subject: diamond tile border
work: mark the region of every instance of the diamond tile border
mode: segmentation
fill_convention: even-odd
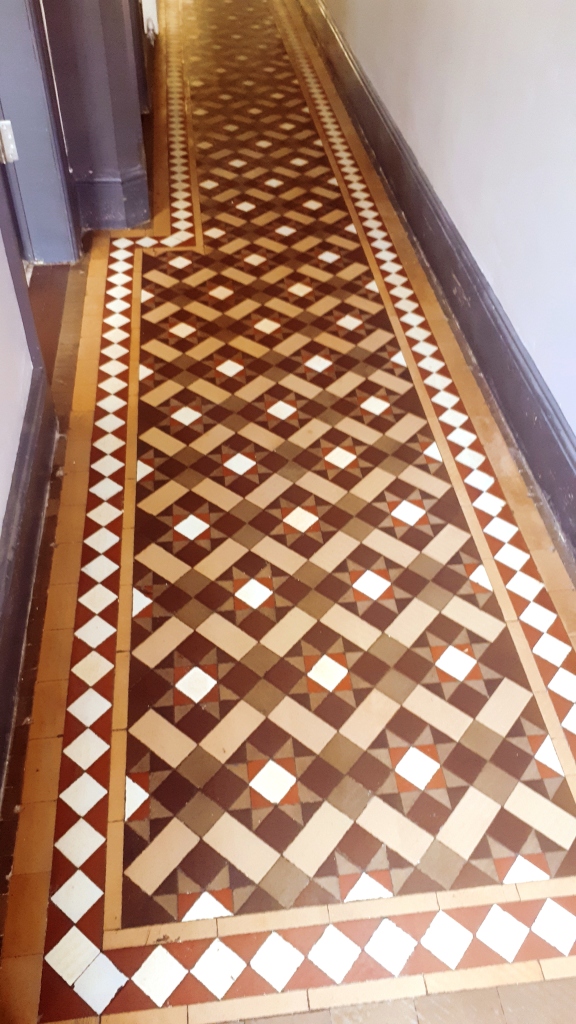
[[[128,934],[113,949],[109,932],[102,952],[102,893],[105,886],[106,812],[112,721],[111,704],[118,624],[119,554],[124,499],[128,365],[135,246],[145,240],[122,238],[111,241],[98,378],[81,572],[61,772],[52,904],[58,914],[57,942],[49,927],[45,957],[51,980],[72,991],[77,1002],[63,1001],[60,1019],[116,1012],[114,1003],[129,986],[132,1009],[194,1004],[194,1020],[232,1020],[241,1015],[245,999],[260,998],[261,1015],[395,996],[400,974],[415,984],[401,994],[442,990],[444,972],[458,970],[465,988],[467,975],[478,979],[483,969],[540,962],[545,976],[576,971],[576,900],[571,879],[495,887],[479,906],[474,890],[388,899],[384,918],[381,900],[280,914],[274,927],[268,914],[240,920],[226,917],[179,926],[181,940],[149,948],[167,928],[149,929],[148,941],[131,946]],[[440,412],[438,420],[528,642],[564,723],[573,752],[576,744],[565,707],[576,703],[573,653],[556,612],[538,601],[543,586],[454,386],[425,319],[307,55],[300,50],[301,69],[385,281],[388,296],[399,314],[423,384]]]

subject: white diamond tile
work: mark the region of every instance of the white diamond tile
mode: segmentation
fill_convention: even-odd
[[[345,903],[375,899],[388,898],[392,897],[393,893],[369,875],[365,873],[363,873],[348,893],[344,900]]]
[[[87,514],[90,519],[102,526],[108,525],[112,522],[119,518],[122,514],[122,511],[105,502],[91,511]]]
[[[243,475],[252,468],[256,464],[254,460],[238,452],[223,464],[229,469],[238,475]]]
[[[201,414],[197,411],[186,407],[172,413],[172,418],[186,426],[187,426],[201,418]]]
[[[363,321],[360,319],[351,315],[352,314],[347,314],[341,318],[337,322],[338,326],[342,327],[344,330],[349,331],[357,329],[359,327],[363,326]]]
[[[256,323],[254,326],[264,334],[269,335],[273,333],[281,327],[279,323],[267,318],[264,318]]]
[[[183,921],[190,921],[214,919],[232,916],[231,912],[225,907],[209,892],[203,892],[197,900],[183,917]]]
[[[508,589],[529,601],[533,601],[543,588],[542,582],[520,571],[510,579],[506,585]]]
[[[81,870],[77,870],[51,897],[52,902],[76,924],[97,901],[103,894],[102,890],[96,885]]]
[[[74,986],[76,992],[92,1009],[96,1014],[100,1014],[104,1011],[116,994],[126,983],[128,979],[112,962],[104,953],[100,953],[77,980]]]
[[[304,955],[292,945],[276,933],[274,931],[264,942],[250,962],[250,966],[278,992],[282,991],[304,961]]]
[[[559,904],[548,898],[531,927],[533,932],[564,955],[569,955],[576,940],[576,917]]]
[[[564,773],[552,740],[550,736],[547,736],[534,755],[535,759],[546,766],[563,777]]]
[[[325,456],[326,461],[327,461],[339,468],[343,469],[355,461],[357,455],[339,446],[338,446]]]
[[[512,963],[516,957],[519,950],[529,933],[529,928],[505,911],[499,905],[494,905],[490,910],[477,932],[477,938],[508,962]]]
[[[512,884],[548,880],[550,876],[530,861],[520,855],[515,860],[503,880],[505,884]]]
[[[308,953],[308,959],[313,963],[337,984],[342,982],[359,956],[361,951],[360,947],[333,925],[329,925]]]
[[[280,765],[272,761],[268,761],[266,765],[250,780],[249,785],[271,803],[279,803],[296,782],[296,777]]]
[[[114,664],[94,650],[93,651],[84,658],[73,667],[72,671],[89,686],[93,686],[114,668]]]
[[[561,667],[555,674],[550,683],[549,688],[565,698],[572,703],[576,703],[576,676]]]
[[[307,673],[308,677],[331,692],[332,692],[347,674],[348,669],[328,655],[323,655]]]
[[[440,960],[453,970],[457,967],[473,939],[472,933],[441,910],[435,917],[421,940],[421,944]]]
[[[436,666],[444,672],[457,680],[462,681],[467,677],[477,663],[475,659],[457,648],[449,646],[436,661]]]
[[[279,400],[272,405],[268,410],[269,413],[279,419],[285,420],[297,412],[297,409],[292,405],[286,402]]]
[[[373,959],[393,975],[397,977],[401,972],[417,946],[417,941],[410,935],[387,918],[380,924],[366,945],[365,950]]]
[[[479,565],[470,576],[470,579],[475,583],[490,591],[493,589],[486,570],[483,565]]]
[[[252,579],[236,591],[235,596],[254,609],[258,608],[273,595],[273,591],[258,580]]]
[[[98,949],[78,928],[74,927],[48,952],[45,958],[50,967],[69,985],[73,985],[80,976],[100,953]]]
[[[187,518],[176,525],[175,530],[190,540],[194,540],[209,529],[209,524],[191,513]]]
[[[392,516],[402,521],[411,526],[415,525],[425,514],[424,509],[407,500],[403,500],[392,512]]]
[[[103,478],[90,488],[90,492],[100,499],[105,501],[119,493],[122,489],[121,485],[107,478]]]
[[[63,752],[84,770],[88,769],[95,762],[109,749],[109,744],[102,739],[90,729],[87,729],[66,747]]]
[[[532,601],[524,610],[520,616],[520,620],[535,628],[543,632],[547,632],[555,621],[557,617],[556,613]]]
[[[183,980],[187,972],[180,962],[162,947],[157,947],[145,961],[133,976],[132,981],[154,1002],[156,1006],[161,1007]]]
[[[313,524],[317,522],[319,517],[308,510],[298,507],[290,512],[285,518],[284,522],[303,533],[307,531]]]
[[[494,556],[496,561],[498,561],[515,571],[521,570],[529,559],[529,555],[514,545],[510,544],[505,544]]]
[[[332,364],[332,361],[318,355],[315,355],[308,360],[304,365],[316,372],[323,372],[329,368]]]
[[[113,635],[116,629],[99,616],[95,616],[86,623],[75,632],[76,636],[90,647],[95,648],[99,646],[112,635]]]
[[[533,653],[559,668],[560,668],[570,652],[571,649],[569,645],[547,634],[543,634],[539,639],[533,648]]]
[[[152,600],[135,588],[133,588],[132,593],[133,593],[132,606],[132,616],[134,617],[138,615],[147,607],[152,603]]]
[[[54,845],[74,866],[79,868],[105,841],[104,837],[83,819],[79,819]]]
[[[231,949],[218,939],[214,941],[202,955],[191,970],[191,974],[207,988],[217,999],[222,999],[246,967],[246,963]]]
[[[176,684],[176,688],[196,703],[200,702],[215,686],[217,682],[214,678],[199,667],[195,666],[184,675]]]
[[[411,747],[403,756],[395,768],[396,773],[418,788],[423,789],[427,786],[440,767],[439,763],[417,748]]]
[[[235,376],[243,370],[243,365],[229,358],[218,366],[218,372],[219,372],[231,378]]]
[[[87,727],[92,726],[111,706],[111,702],[105,698],[95,690],[87,690],[68,707],[68,711],[73,715]]]
[[[99,783],[85,772],[60,794],[60,798],[80,816],[87,814],[106,794],[107,790]]]
[[[149,797],[149,793],[127,775],[126,779],[125,796],[125,820],[129,819]]]
[[[100,555],[89,563],[82,567],[82,571],[97,582],[102,582],[118,569],[118,565],[105,555]]]
[[[390,582],[381,576],[371,570],[367,570],[362,575],[353,585],[354,589],[365,595],[373,600],[377,600],[390,587]]]
[[[386,409],[390,407],[390,403],[382,399],[375,396],[371,396],[361,403],[361,408],[369,412],[374,415],[380,416]]]

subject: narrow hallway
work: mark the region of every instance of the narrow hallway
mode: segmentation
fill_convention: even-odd
[[[282,0],[166,0],[154,145],[154,216],[150,230],[96,235],[91,254],[68,446],[3,951],[4,996],[21,1021],[67,1022],[207,1024],[573,976],[576,971],[576,665],[573,585],[400,221],[330,81],[295,5]]]

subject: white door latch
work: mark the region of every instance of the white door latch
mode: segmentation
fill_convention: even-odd
[[[18,160],[18,155],[11,121],[7,120],[0,120],[0,162],[5,164],[12,163]]]

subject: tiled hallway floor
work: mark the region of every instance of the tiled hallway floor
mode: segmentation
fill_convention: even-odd
[[[570,632],[576,630],[573,588],[428,282],[291,3],[280,0],[166,0],[157,55],[156,211],[151,233],[95,238],[91,259],[63,488],[0,975],[10,1022],[41,1021],[206,1024],[404,998],[397,1014],[413,1013],[415,996],[573,976],[576,971],[576,659]]]

